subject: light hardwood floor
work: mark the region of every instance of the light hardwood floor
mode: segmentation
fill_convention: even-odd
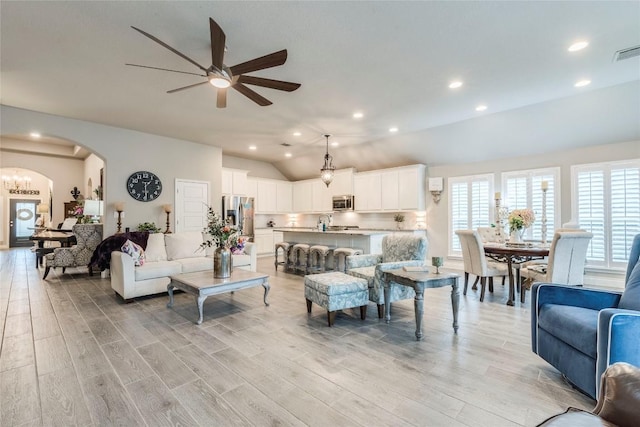
[[[504,303],[508,291],[500,285],[480,303],[478,290],[461,297],[459,333],[453,335],[449,287],[425,291],[424,340],[416,343],[412,300],[392,304],[392,323],[377,320],[375,305],[369,304],[367,319],[361,322],[357,308],[338,314],[334,328],[326,327],[326,312],[314,305],[312,316],[307,316],[302,277],[274,271],[271,258],[259,259],[259,271],[271,274],[270,307],[262,305],[262,287],[208,298],[205,303],[203,325],[194,325],[198,310],[192,297],[179,292],[173,309],[166,308],[167,294],[141,299],[126,305],[113,294],[109,280],[89,276],[86,269],[53,270],[46,281],[41,280],[42,270],[34,269],[34,254],[26,249],[0,251],[0,425],[85,425],[200,425],[204,426],[253,425],[382,426],[531,426],[570,406],[591,409],[595,402],[570,388],[555,370],[530,351],[530,310],[528,306],[507,307]]]

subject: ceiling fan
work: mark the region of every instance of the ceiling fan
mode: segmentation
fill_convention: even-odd
[[[217,88],[217,108],[225,108],[227,101],[227,89],[231,87],[261,106],[271,105],[273,103],[245,85],[252,85],[290,92],[299,88],[302,84],[245,75],[247,73],[283,65],[287,58],[287,50],[282,50],[229,67],[223,63],[226,37],[223,29],[210,17],[210,29],[212,64],[207,69],[189,57],[150,34],[138,28],[132,26],[132,28],[147,37],[198,67],[204,74],[181,71],[135,64],[124,64],[126,65],[205,77],[206,81],[170,90],[166,93],[173,93],[209,83]]]

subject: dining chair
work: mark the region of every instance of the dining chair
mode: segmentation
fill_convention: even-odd
[[[582,285],[588,245],[593,235],[592,233],[573,229],[569,231],[556,231],[551,244],[547,264],[531,264],[521,268],[520,275],[522,279],[521,285],[521,302],[525,302],[525,291],[531,288],[532,283],[537,282],[544,282],[571,285]]]
[[[481,238],[478,232],[474,230],[457,230],[456,234],[460,240],[462,248],[465,281],[463,293],[466,296],[468,284],[469,274],[474,274],[480,278],[481,288],[480,302],[484,301],[487,279],[489,279],[489,291],[493,293],[493,277],[503,277],[503,282],[508,274],[507,266],[503,264],[487,260]]]
[[[95,249],[102,240],[103,230],[103,224],[77,224],[73,226],[73,233],[76,237],[77,243],[71,247],[55,248],[53,252],[46,255],[45,260],[45,271],[43,277],[45,280],[51,268],[62,267],[63,274],[67,267],[87,266],[91,274],[90,260]]]

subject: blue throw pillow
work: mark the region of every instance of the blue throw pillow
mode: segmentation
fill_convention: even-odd
[[[632,271],[630,275],[618,306],[618,308],[640,311],[640,261],[638,261]]]

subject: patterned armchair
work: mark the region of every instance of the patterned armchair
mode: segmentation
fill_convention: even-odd
[[[382,245],[382,254],[355,255],[346,257],[346,266],[347,274],[367,280],[369,288],[369,300],[377,304],[379,319],[384,317],[384,291],[383,272],[405,266],[419,266],[424,265],[428,246],[427,238],[421,236],[407,235],[388,235],[383,238]],[[405,299],[411,299],[415,297],[414,289],[391,282],[390,290],[390,302]]]
[[[56,248],[52,253],[45,255],[46,266],[43,278],[45,280],[51,268],[62,267],[64,274],[66,267],[89,266],[92,255],[98,244],[102,241],[103,229],[103,224],[77,224],[73,226],[73,233],[77,239],[77,244],[69,248]]]

